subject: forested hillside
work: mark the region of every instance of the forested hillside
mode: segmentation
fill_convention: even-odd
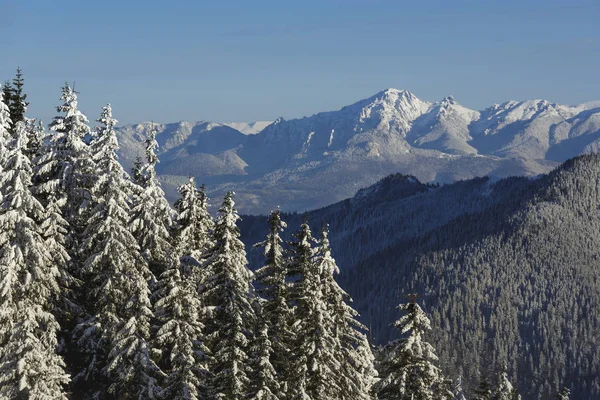
[[[431,314],[434,328],[432,340],[446,369],[464,377],[470,387],[478,383],[480,374],[506,364],[512,378],[526,398],[548,398],[566,382],[577,400],[600,397],[600,270],[597,265],[600,254],[600,156],[588,155],[571,160],[549,174],[536,178],[509,178],[493,182],[485,177],[435,188],[421,184],[412,177],[395,175],[385,179],[351,199],[302,215],[294,214],[283,217],[292,225],[306,218],[313,227],[330,222],[332,247],[342,271],[341,282],[355,300],[355,305],[376,342],[385,343],[397,334],[389,325],[397,316],[396,305],[408,293],[418,292],[426,311]],[[241,227],[248,245],[262,235],[264,217],[244,216]]]

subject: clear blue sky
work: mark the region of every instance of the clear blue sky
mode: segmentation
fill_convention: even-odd
[[[408,1],[358,0],[278,1],[244,0],[194,1],[112,0],[94,1],[0,0],[0,80],[11,78],[17,65],[23,68],[31,104],[29,114],[50,121],[64,81],[76,81],[81,107],[90,119],[95,119],[103,103],[112,102],[115,115],[123,123],[153,120],[166,123],[181,120],[246,121],[299,117],[320,111],[336,109],[389,87],[408,89],[424,100],[438,100],[451,93],[463,105],[476,109],[511,99],[543,98],[568,105],[600,98],[600,0],[472,0]]]

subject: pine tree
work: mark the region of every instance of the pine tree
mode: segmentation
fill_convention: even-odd
[[[10,104],[11,118],[15,127],[18,122],[25,122],[25,115],[27,108],[29,104],[26,100],[27,96],[24,92],[24,79],[20,67],[17,67],[16,75],[12,83],[12,95]]]
[[[334,350],[336,346],[335,338],[327,327],[333,325],[332,316],[327,313],[327,309],[321,289],[321,279],[320,272],[314,258],[315,251],[312,246],[314,240],[308,225],[305,221],[295,235],[296,240],[291,243],[292,251],[288,266],[288,274],[292,280],[289,298],[294,307],[293,320],[293,325],[294,340],[291,361],[290,392],[290,398],[295,399],[317,398],[322,399],[334,399],[341,390],[335,377],[337,368]]]
[[[503,367],[499,375],[497,385],[491,397],[492,400],[520,400],[520,396],[509,380],[508,377],[508,373],[506,367]]]
[[[376,372],[373,365],[374,359],[365,333],[366,327],[357,320],[358,314],[349,304],[352,300],[348,294],[335,282],[334,275],[340,272],[338,267],[331,254],[328,227],[324,226],[316,257],[316,266],[320,275],[320,288],[327,314],[331,316],[327,329],[333,337],[332,341],[334,354],[333,359],[337,363],[330,367],[334,373],[339,389],[337,398],[342,399],[365,400],[373,398],[371,391],[375,380]]]
[[[183,258],[192,257],[197,262],[201,262],[203,257],[214,244],[212,237],[214,229],[214,222],[208,211],[208,198],[203,187],[198,191],[193,177],[190,177],[187,183],[178,188],[181,197],[176,201],[175,206],[176,213],[175,244],[176,250]]]
[[[290,366],[288,367],[290,372],[289,378],[288,398],[302,400],[310,399],[308,384],[309,378],[309,357],[307,353],[311,350],[309,342],[314,339],[314,335],[306,335],[310,329],[307,325],[309,321],[308,316],[312,311],[312,303],[315,299],[316,286],[315,279],[316,275],[313,271],[313,262],[314,250],[312,246],[314,241],[309,225],[305,221],[295,235],[295,240],[289,243],[291,248],[289,259],[287,263],[288,276],[291,280],[288,299],[293,308],[293,314],[290,323],[293,330],[293,340],[291,348]]]
[[[54,132],[50,137],[42,152],[43,154],[34,160],[35,184],[35,192],[45,206],[48,202],[48,197],[54,196],[63,207],[62,212],[70,227],[68,247],[72,249],[76,248],[77,235],[81,233],[86,217],[83,212],[89,207],[90,196],[89,192],[94,180],[94,168],[88,148],[83,139],[90,131],[87,118],[78,109],[77,95],[66,83],[62,90],[61,99],[64,103],[57,107],[58,111],[64,114],[55,117],[49,128]]]
[[[7,112],[6,117],[4,117],[4,121],[0,121],[0,123],[5,124],[5,128],[12,136],[12,129],[13,123],[11,119],[12,112],[11,111],[11,106],[14,96],[14,89],[10,81],[6,81],[2,87],[2,102],[6,108],[1,112]]]
[[[244,244],[239,240],[240,233],[236,224],[239,217],[234,207],[233,192],[228,192],[225,196],[216,222],[214,235],[215,243],[208,256],[204,266],[208,272],[206,281],[201,284],[201,300],[214,311],[207,326],[208,347],[215,360],[210,370],[214,375],[210,398],[230,400],[241,399],[250,392],[249,381],[250,372],[248,351],[253,339],[253,329],[256,323],[256,317],[253,305],[252,272],[248,269]]]
[[[11,139],[11,135],[10,131],[12,123],[10,117],[10,111],[6,103],[7,95],[4,89],[0,94],[0,174],[3,170],[3,166],[6,160],[8,153],[8,146]],[[6,89],[6,86],[3,88]]]
[[[111,106],[105,106],[100,121],[102,125],[91,146],[97,166],[98,178],[92,190],[96,201],[86,228],[82,245],[84,253],[89,255],[82,267],[87,286],[87,305],[90,316],[78,326],[75,333],[80,347],[87,356],[88,365],[78,377],[88,380],[92,392],[102,392],[104,380],[108,383],[107,388],[110,398],[128,399],[153,398],[159,390],[155,379],[161,375],[159,369],[151,359],[149,345],[150,323],[153,316],[149,299],[150,291],[147,283],[152,277],[135,239],[127,227],[130,209],[128,179],[117,159],[118,144],[114,128],[116,121],[112,117]]]
[[[143,168],[144,163],[141,157],[138,155],[134,161],[131,170],[131,178],[133,183],[141,187],[145,186],[144,185],[144,181]]]
[[[284,398],[281,394],[280,383],[277,376],[277,372],[271,362],[274,352],[271,341],[269,338],[269,330],[267,322],[263,318],[259,318],[260,321],[255,342],[254,350],[252,355],[253,377],[251,384],[251,400],[281,400]]]
[[[288,304],[288,293],[286,280],[287,268],[280,234],[286,227],[286,223],[281,220],[281,214],[279,210],[273,210],[268,218],[269,228],[269,233],[264,241],[255,245],[264,248],[264,255],[266,259],[264,265],[256,271],[257,291],[263,298],[262,307],[262,316],[267,325],[269,337],[272,347],[272,352],[270,356],[270,361],[276,372],[280,386],[281,393],[275,393],[283,398],[284,394],[287,390],[287,375],[289,371],[288,361],[291,355],[291,350],[293,335],[290,324],[292,320],[292,312]]]
[[[453,388],[452,393],[453,391],[453,399],[456,400],[467,400],[464,390],[462,386],[462,376],[459,376],[454,382]]]
[[[482,372],[480,377],[480,381],[478,386],[473,392],[473,400],[490,400],[492,396],[492,390],[486,372]]]
[[[158,162],[158,158],[155,152],[158,146],[156,139],[156,131],[153,126],[146,141],[146,158],[147,162],[142,171],[143,175],[143,189],[135,198],[135,203],[132,210],[131,229],[139,244],[143,254],[155,276],[160,276],[165,269],[168,262],[168,257],[173,251],[171,243],[172,209],[167,201],[156,176],[155,166]]]
[[[0,217],[0,296],[2,306],[0,313],[0,394],[1,398],[66,399],[65,386],[69,381],[62,358],[57,354],[59,325],[51,312],[59,295],[59,270],[41,234],[39,224],[45,214],[43,207],[30,191],[32,171],[30,161],[23,153],[27,143],[23,121],[16,124],[15,137],[10,146],[0,183],[4,195]]]
[[[434,387],[442,378],[439,368],[434,364],[437,359],[433,346],[422,339],[423,335],[431,329],[429,318],[425,314],[416,302],[416,295],[410,303],[400,305],[399,309],[406,313],[394,325],[401,333],[403,337],[391,343],[387,346],[379,371],[381,379],[376,386],[379,399],[386,400],[390,399],[399,400],[430,400],[435,398]]]
[[[557,400],[569,400],[570,398],[570,391],[569,389],[565,387],[559,392],[557,396]]]
[[[24,152],[29,158],[33,162],[35,158],[39,156],[41,152],[43,136],[43,126],[41,121],[38,122],[36,119],[28,119],[26,122],[27,141],[28,145]]]
[[[194,400],[207,398],[209,378],[208,366],[210,362],[209,352],[203,342],[204,336],[201,312],[205,311],[198,298],[195,282],[190,275],[181,274],[181,267],[178,258],[172,258],[168,268],[161,276],[158,282],[156,294],[158,299],[155,305],[155,315],[159,325],[154,342],[154,346],[161,355],[161,366],[167,375],[159,397],[163,399],[176,400]]]

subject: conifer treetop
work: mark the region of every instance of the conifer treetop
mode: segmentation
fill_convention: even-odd
[[[91,132],[88,123],[88,119],[78,108],[78,100],[76,92],[66,82],[62,89],[62,94],[60,99],[64,102],[57,107],[57,111],[64,114],[59,116],[54,117],[53,121],[50,125],[50,129],[53,131],[65,133],[70,133],[76,135],[82,139]]]

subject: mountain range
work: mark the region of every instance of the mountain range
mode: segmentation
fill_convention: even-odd
[[[477,111],[462,106],[451,96],[436,102],[423,101],[409,91],[388,89],[339,110],[319,113],[309,117],[287,120],[280,118],[272,122],[220,124],[206,121],[165,124],[141,123],[119,127],[122,162],[129,168],[137,155],[144,155],[142,142],[152,124],[158,133],[160,163],[158,169],[169,199],[174,200],[176,187],[191,175],[207,185],[212,196],[220,196],[224,191],[236,189],[241,210],[247,213],[264,213],[278,205],[286,210],[301,211],[321,207],[352,196],[361,188],[368,186],[389,174],[399,172],[413,175],[423,182],[447,183],[478,176],[503,177],[514,175],[532,176],[547,172],[564,160],[579,154],[597,151],[600,143],[600,101],[573,106],[560,105],[543,100],[511,101]]]

